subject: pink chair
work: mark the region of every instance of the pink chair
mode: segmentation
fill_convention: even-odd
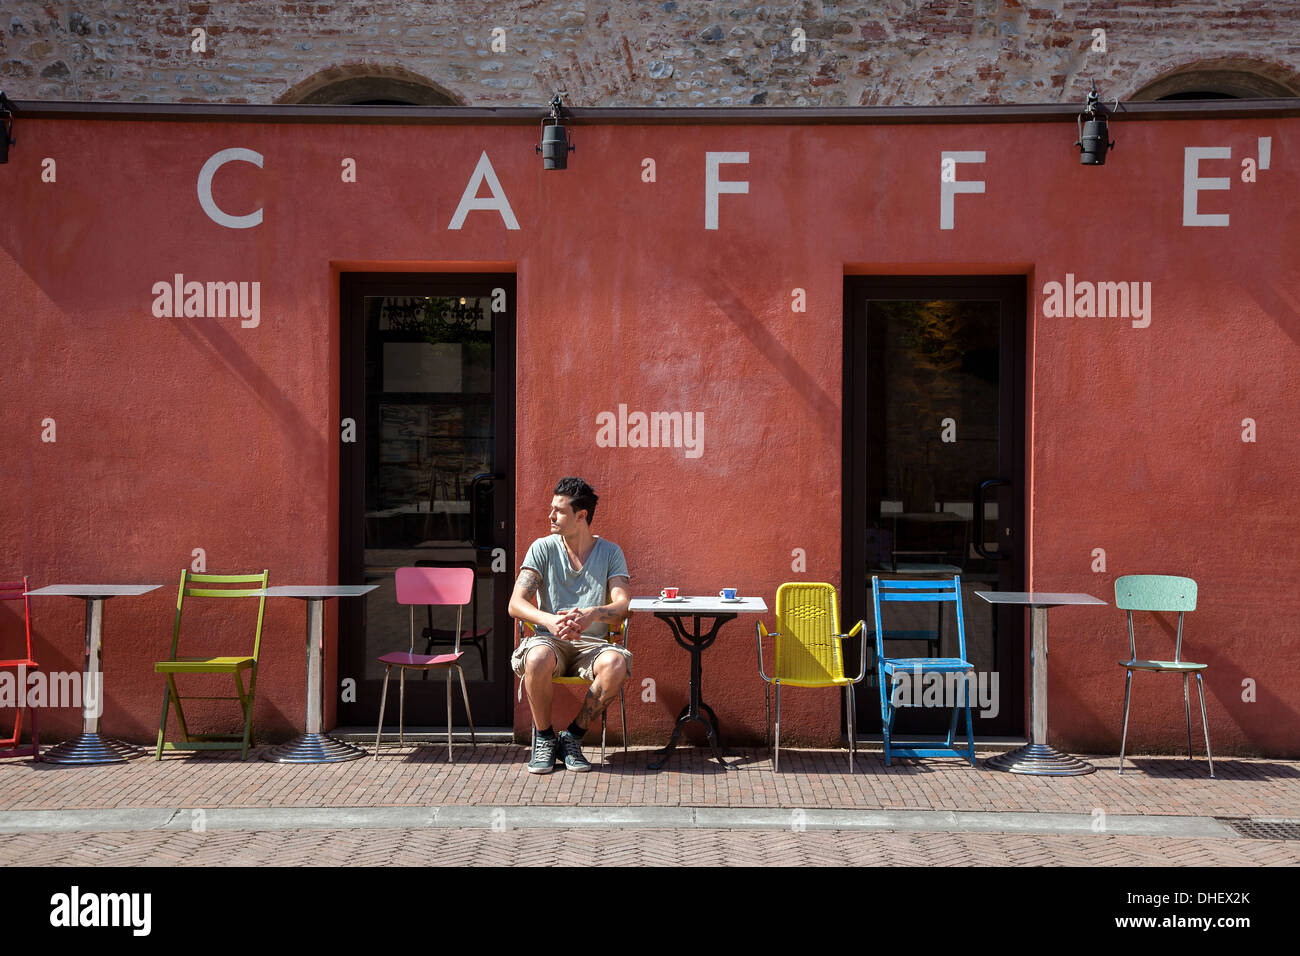
[[[25,682],[27,673],[39,670],[39,665],[32,659],[30,602],[25,593],[29,590],[27,576],[20,581],[0,583],[0,601],[22,601],[25,630],[25,656],[0,659],[0,669],[12,669],[16,671],[16,693],[21,694],[17,689],[17,683]],[[31,756],[34,762],[40,761],[37,715],[37,709],[28,704],[27,709],[30,715],[32,727],[30,746],[20,746],[22,709],[17,707],[13,735],[9,738],[0,738],[0,758]]]
[[[424,671],[443,670],[447,675],[448,758],[452,761],[452,699],[451,678],[453,669],[459,678],[471,733],[471,744],[476,746],[472,716],[463,670],[459,663],[463,653],[460,648],[463,609],[472,600],[476,577],[475,570],[468,568],[425,567],[403,567],[397,569],[395,577],[397,603],[410,606],[410,644],[407,652],[393,652],[377,658],[386,667],[375,747],[375,759],[378,760],[389,675],[393,667],[400,667],[399,728],[399,746],[404,742],[404,705],[405,671],[411,669]],[[419,606],[457,606],[457,619],[453,653],[434,655],[414,653],[414,607]]]

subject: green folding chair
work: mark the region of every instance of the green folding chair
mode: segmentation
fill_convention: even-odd
[[[1184,614],[1197,608],[1197,585],[1195,580],[1187,577],[1163,575],[1125,575],[1115,581],[1116,606],[1126,611],[1130,652],[1129,660],[1118,662],[1125,670],[1125,688],[1119,771],[1122,775],[1129,718],[1132,680],[1135,671],[1181,674],[1182,678],[1189,753],[1189,760],[1193,760],[1189,682],[1190,675],[1196,677],[1210,778],[1214,778],[1202,677],[1208,665],[1181,660]],[[1135,644],[1133,614],[1134,610],[1152,612],[1178,612],[1177,632],[1174,661],[1138,659]]]
[[[169,659],[155,664],[155,672],[165,675],[166,687],[155,757],[160,760],[164,750],[241,750],[241,758],[246,758],[250,745],[256,745],[252,727],[254,695],[265,601],[265,597],[259,597],[256,629],[251,655],[196,657],[178,657],[183,608],[186,598],[245,598],[253,590],[266,589],[269,578],[269,569],[257,574],[204,574],[182,570]],[[183,710],[182,700],[231,700],[239,702],[244,718],[243,734],[195,734],[190,732]],[[180,696],[174,678],[183,674],[233,674],[237,693],[235,697]],[[174,701],[182,739],[176,742],[165,741],[165,734],[169,709]],[[252,584],[253,588],[206,587],[211,584]],[[246,672],[248,680],[245,693],[243,676]]]

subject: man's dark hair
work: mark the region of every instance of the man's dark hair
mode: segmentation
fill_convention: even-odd
[[[582,479],[577,477],[564,477],[556,485],[553,494],[570,498],[572,507],[575,513],[586,509],[588,525],[592,523],[594,513],[598,500],[598,496],[592,487]]]

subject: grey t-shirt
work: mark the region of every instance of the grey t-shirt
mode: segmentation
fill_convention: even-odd
[[[539,608],[550,613],[559,614],[571,608],[601,606],[607,603],[608,583],[610,578],[622,576],[631,578],[620,546],[597,536],[591,552],[580,571],[572,570],[561,534],[554,534],[535,540],[530,546],[521,567],[535,570],[543,578],[539,591]],[[608,625],[596,620],[582,633],[593,636],[602,636],[608,633]],[[547,632],[547,628],[539,627],[539,632]]]

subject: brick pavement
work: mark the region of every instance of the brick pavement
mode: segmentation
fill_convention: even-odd
[[[40,864],[46,866],[236,865],[315,866],[657,866],[666,865],[741,866],[1300,866],[1300,841],[1200,840],[1105,835],[1073,836],[991,833],[806,831],[537,829],[494,831],[490,829],[303,829],[299,830],[206,832],[160,831],[117,833],[0,834],[0,866]]]
[[[356,807],[469,805],[506,806],[539,805],[917,809],[1091,813],[1300,818],[1300,761],[1230,758],[1216,760],[1217,780],[1207,778],[1205,762],[1173,757],[1138,757],[1120,777],[1115,757],[1088,758],[1100,767],[1096,774],[1067,778],[1036,778],[994,772],[946,758],[886,767],[876,754],[863,755],[851,776],[842,750],[793,750],[783,755],[781,774],[773,774],[766,749],[741,750],[736,770],[724,772],[700,748],[684,748],[658,773],[646,769],[651,750],[612,751],[606,768],[583,775],[560,771],[540,778],[525,773],[526,748],[513,745],[481,745],[475,750],[457,745],[455,762],[448,765],[445,749],[433,746],[386,749],[380,760],[364,759],[341,764],[298,766],[213,754],[137,760],[124,765],[69,767],[10,760],[0,761],[0,810],[155,807]]]

